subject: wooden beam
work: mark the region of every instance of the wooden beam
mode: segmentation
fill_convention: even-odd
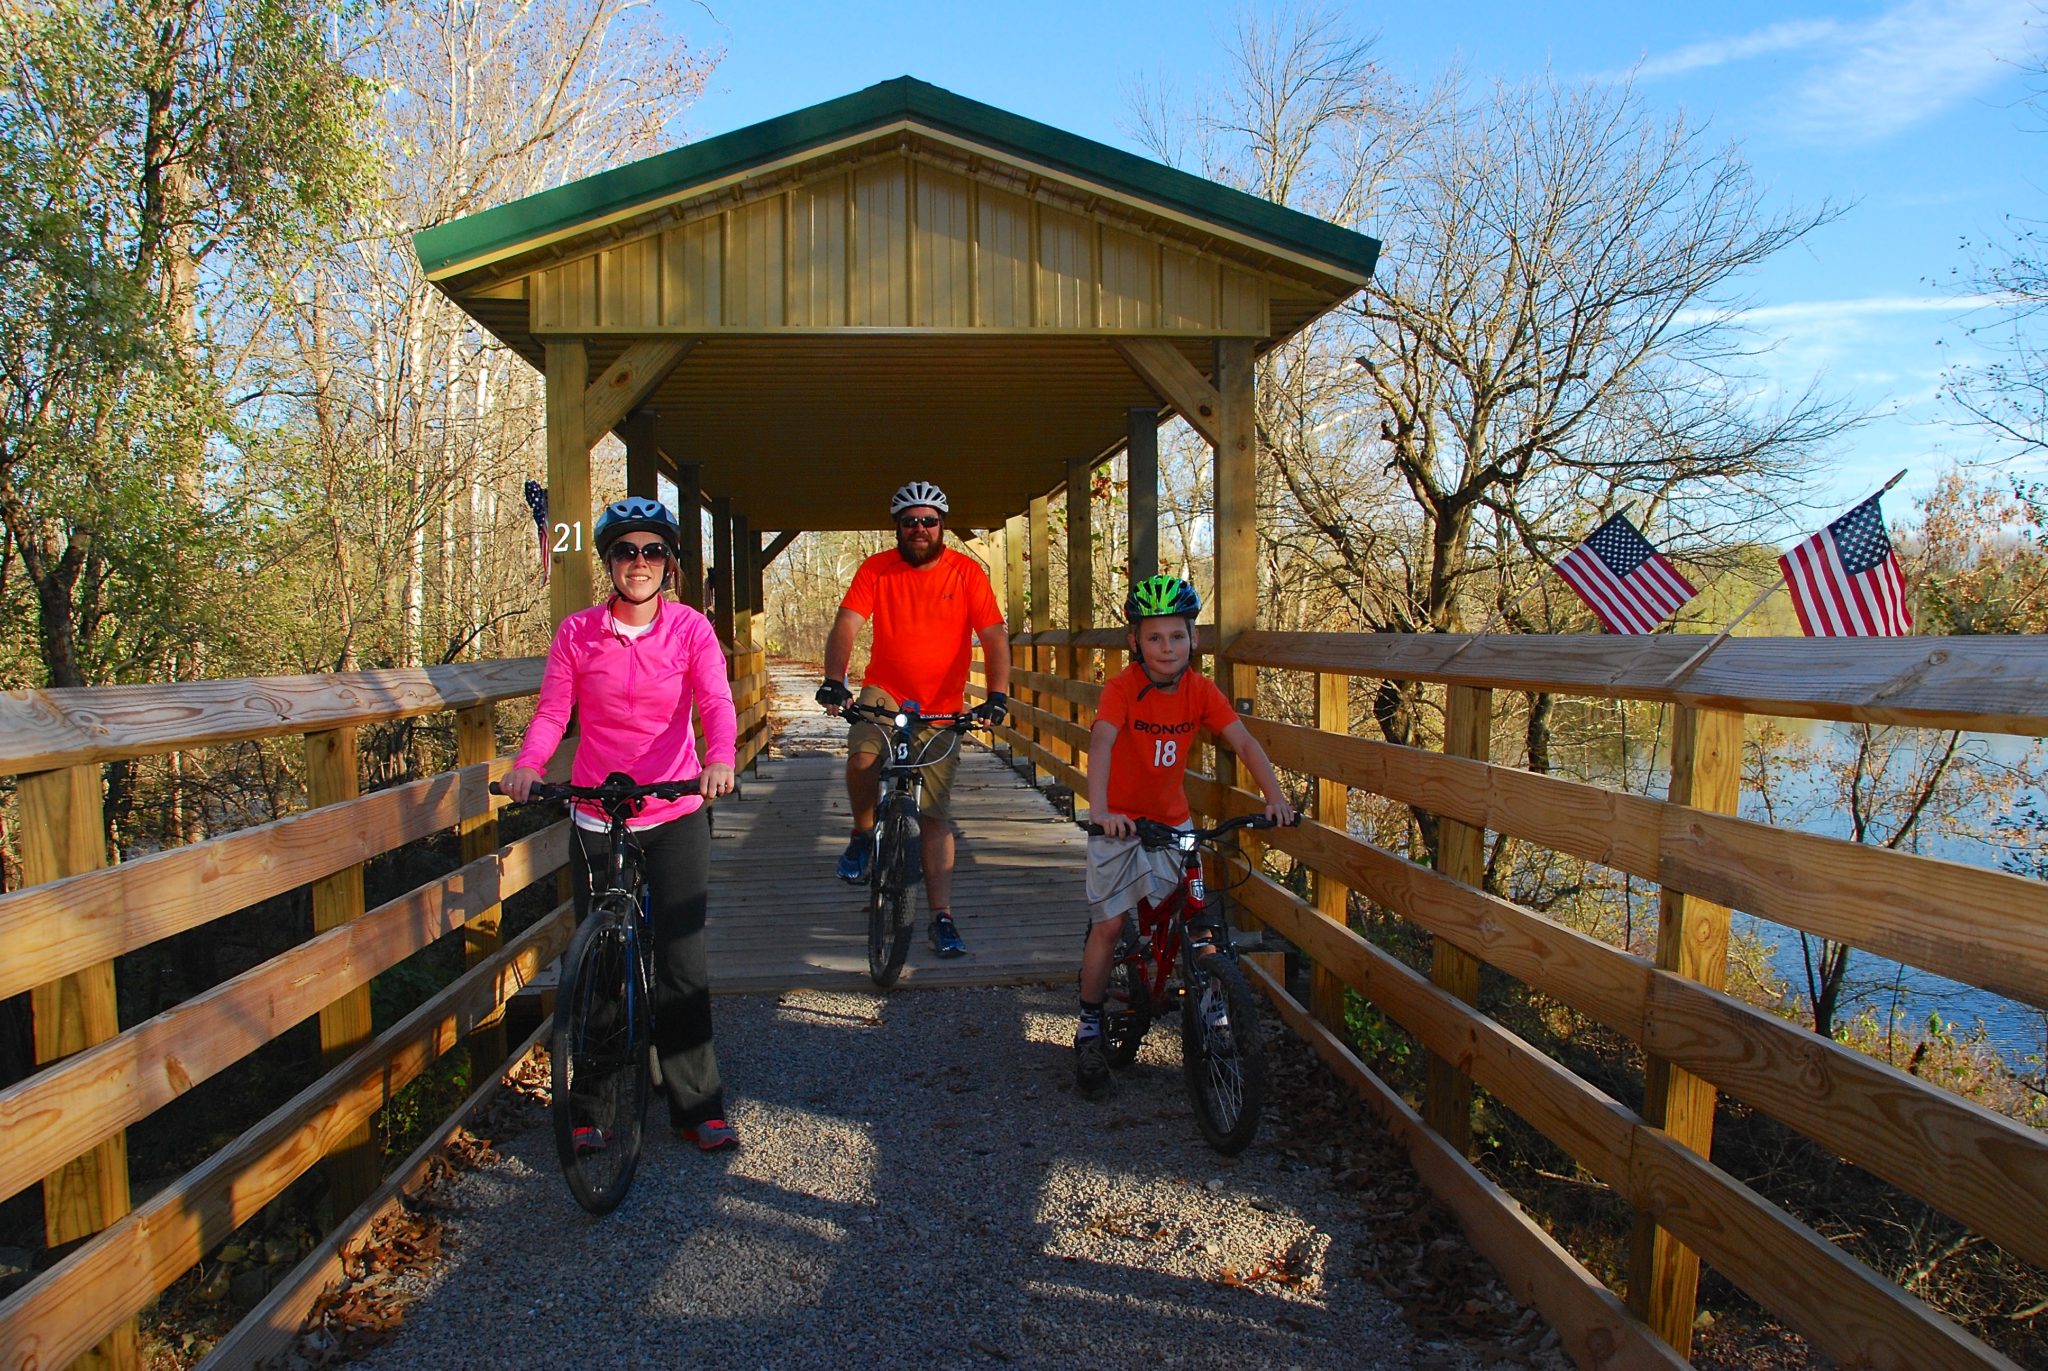
[[[1739,806],[1745,718],[1741,714],[1679,707],[1674,712],[1668,802],[1721,814],[1733,814]],[[1689,1355],[1697,1297],[1700,1257],[1644,1211],[1638,1210],[1631,1241],[1630,1308],[1682,1355]],[[1656,965],[1715,990],[1725,986],[1730,925],[1730,908],[1666,886],[1661,890]],[[1644,1118],[1651,1126],[1663,1128],[1677,1144],[1709,1157],[1717,1092],[1709,1082],[1653,1053],[1646,1053]]]
[[[1127,409],[1127,470],[1128,578],[1134,581],[1159,573],[1158,538],[1158,409],[1135,407]]]
[[[457,712],[457,766],[486,768],[497,756],[495,705],[483,704]],[[493,957],[502,945],[501,924],[502,906],[496,902],[471,913],[464,926],[465,963],[472,967]],[[462,860],[466,865],[498,849],[499,843],[497,811],[486,803],[479,813],[458,823]],[[472,1078],[479,1077],[496,1068],[506,1057],[506,1042],[502,1020],[485,1025],[471,1044]]]
[[[349,727],[306,735],[305,748],[308,802],[314,808],[351,801],[361,795],[357,729]],[[346,1137],[326,1165],[336,1214],[351,1211],[377,1187],[381,1166],[366,1122]],[[319,1033],[324,1062],[330,1068],[359,1049],[373,1033],[370,995],[367,980],[339,996],[319,1011]],[[360,917],[364,911],[363,865],[357,862],[313,883],[311,893],[314,935],[336,929]]]
[[[1042,632],[1052,627],[1048,496],[1036,496],[1029,502],[1028,513],[1030,598],[1029,605],[1029,621],[1033,632]],[[1034,645],[1029,649],[1027,666],[1034,671],[1050,672],[1055,670],[1052,650]],[[1045,751],[1045,736],[1035,727],[1031,732],[1031,740],[1038,751]],[[1043,709],[1046,701],[1041,693],[1034,691],[1030,703]]]
[[[1472,1081],[1457,1062],[1432,1052],[1427,1059],[1428,1088],[1425,1115],[1432,1127],[1459,1153],[1469,1152]],[[1483,762],[1489,759],[1492,718],[1492,692],[1465,686],[1452,686],[1447,695],[1444,753]],[[1484,829],[1446,818],[1439,825],[1438,868],[1446,877],[1476,889],[1483,886],[1485,863]],[[1475,955],[1443,937],[1433,938],[1431,980],[1435,985],[1467,1003],[1477,1003],[1480,961]]]
[[[713,539],[710,595],[714,628],[721,643],[731,652],[740,650],[733,639],[734,619],[734,589],[736,581],[733,564],[733,518],[730,498],[721,496],[710,501]]]
[[[596,381],[588,385],[583,395],[583,433],[586,450],[605,436],[650,395],[698,343],[695,338],[658,337],[643,339],[630,344]],[[550,349],[560,344],[548,343]]]
[[[1213,386],[1174,344],[1157,338],[1117,338],[1110,341],[1132,370],[1163,400],[1169,403],[1211,447],[1220,446],[1223,404],[1220,393],[1221,376]],[[1242,339],[1232,341],[1249,356],[1250,344]]]
[[[1256,460],[1256,396],[1251,343],[1240,340],[1218,340],[1215,345],[1218,409],[1214,430],[1212,531],[1215,554],[1213,613],[1219,642],[1225,649],[1243,633],[1256,629],[1258,616]],[[1252,712],[1256,691],[1255,670],[1248,665],[1224,657],[1216,662],[1215,681],[1241,714]],[[1225,787],[1235,785],[1241,769],[1228,749],[1215,747],[1213,773]]]
[[[100,769],[96,766],[79,766],[21,776],[17,781],[23,878],[31,887],[107,866]],[[74,1143],[42,1180],[45,1241],[52,1249],[102,1231],[130,1211],[130,1189],[125,1132],[116,1132],[73,1157]],[[119,1034],[114,965],[110,958],[33,988],[30,996],[34,1057],[38,1066],[56,1063]],[[138,1327],[131,1319],[115,1325],[78,1365],[99,1368],[127,1368],[139,1364]]]
[[[764,569],[800,536],[803,530],[784,530],[777,533],[762,550],[760,564]]]
[[[1007,518],[1004,525],[1004,605],[1008,631],[1013,635],[1024,632],[1028,623],[1025,593],[1025,560],[1027,549],[1026,516],[1019,514]]]
[[[641,409],[630,414],[619,428],[626,448],[627,464],[626,491],[627,495],[650,499],[658,499],[658,483],[661,464],[659,448],[655,430],[656,418],[649,410]]]
[[[1089,458],[1074,458],[1067,463],[1066,478],[1067,547],[1067,621],[1070,631],[1085,630],[1093,626],[1093,585],[1092,462]],[[1064,675],[1073,681],[1094,681],[1094,651],[1072,642],[1064,651]],[[1068,744],[1073,762],[1078,768],[1085,763],[1087,746]],[[1077,705],[1064,711],[1069,718],[1079,721],[1085,714]]]
[[[734,513],[730,522],[729,548],[731,569],[724,581],[732,591],[731,630],[730,645],[736,657],[753,649],[754,618],[752,601],[753,557],[756,546],[746,516]]]
[[[1351,729],[1350,678],[1336,673],[1319,673],[1316,678],[1316,726],[1322,733],[1348,737]],[[1316,962],[1311,975],[1311,1007],[1317,1021],[1337,1035],[1346,1035],[1345,987],[1330,969]],[[1326,826],[1349,832],[1349,789],[1341,781],[1318,776],[1316,780],[1313,817]],[[1324,917],[1348,927],[1349,892],[1342,882],[1324,872],[1313,873],[1315,906]]]
[[[549,587],[552,624],[557,627],[566,617],[592,604],[595,563],[589,459],[590,440],[586,430],[587,349],[580,340],[552,341],[545,344],[546,412],[551,568]]]

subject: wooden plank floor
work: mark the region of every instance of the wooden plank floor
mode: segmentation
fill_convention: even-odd
[[[743,776],[741,799],[720,804],[714,823],[707,936],[712,984],[718,994],[799,987],[867,988],[865,889],[838,881],[831,870],[851,828],[843,780],[845,724],[822,714],[809,698],[816,677],[804,668],[777,666],[770,671],[777,693],[773,712],[783,726],[753,775]],[[899,985],[908,988],[1070,980],[1077,971],[1086,916],[1083,889],[1085,836],[984,745],[968,743],[954,784],[953,810],[958,832],[953,907],[969,955],[942,963],[925,943],[922,888],[915,892],[917,933]]]

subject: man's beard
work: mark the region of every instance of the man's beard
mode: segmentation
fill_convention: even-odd
[[[944,538],[943,531],[938,532],[922,552],[914,548],[906,535],[899,531],[898,538],[898,550],[901,557],[912,566],[922,566],[936,560],[944,551]]]

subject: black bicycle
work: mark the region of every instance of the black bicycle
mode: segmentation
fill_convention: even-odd
[[[598,786],[536,784],[531,790],[529,803],[587,800],[599,803],[607,817],[608,877],[600,894],[594,872],[592,899],[562,958],[550,1042],[553,1123],[559,1158],[572,1196],[591,1214],[607,1214],[623,1200],[638,1164],[646,1105],[651,1088],[652,1020],[649,915],[642,855],[627,824],[647,798],[675,799],[698,791],[698,778],[640,786],[624,773],[614,773]],[[494,781],[491,792],[504,794]]]
[[[1104,1027],[1110,1064],[1124,1068],[1134,1062],[1153,1019],[1176,999],[1180,1005],[1184,1080],[1199,1130],[1210,1145],[1223,1155],[1235,1155],[1248,1145],[1257,1131],[1268,1082],[1256,999],[1239,966],[1221,895],[1206,891],[1197,855],[1232,830],[1274,827],[1264,814],[1237,816],[1209,829],[1179,829],[1144,818],[1135,819],[1136,835],[1145,848],[1175,853],[1182,872],[1174,891],[1157,902],[1143,902],[1126,921],[1107,992]],[[1104,833],[1099,824],[1082,821],[1079,826],[1095,836]]]
[[[981,723],[971,712],[921,714],[914,700],[891,709],[849,701],[841,706],[842,716],[854,721],[865,719],[882,728],[888,740],[868,866],[868,967],[872,981],[884,990],[896,983],[907,957],[913,926],[909,911],[910,891],[921,878],[920,809],[918,796],[925,769],[943,760],[946,752],[933,753],[934,747],[957,749],[961,735]]]

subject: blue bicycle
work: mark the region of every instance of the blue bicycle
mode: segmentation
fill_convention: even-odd
[[[622,1202],[636,1169],[642,1141],[644,1112],[651,1089],[652,1024],[650,944],[644,864],[627,822],[648,798],[673,799],[698,792],[697,778],[641,786],[621,772],[597,786],[535,784],[529,803],[587,800],[599,803],[607,817],[608,873],[601,892],[594,872],[590,905],[563,954],[550,1042],[553,1124],[559,1156],[571,1195],[592,1214],[606,1214]]]

